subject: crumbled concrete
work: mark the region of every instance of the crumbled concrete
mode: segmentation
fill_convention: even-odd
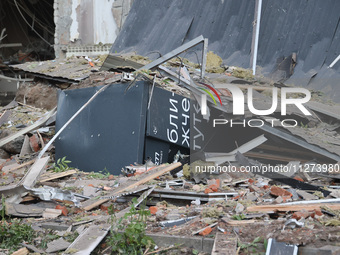
[[[62,238],[59,238],[59,239],[53,241],[47,244],[48,249],[47,247],[46,251],[47,253],[51,253],[59,251],[65,250],[69,247],[71,243],[70,243],[66,241]]]

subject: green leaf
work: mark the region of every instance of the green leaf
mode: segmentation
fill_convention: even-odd
[[[260,237],[256,237],[252,243],[257,243],[261,241],[262,239],[262,237],[258,236]]]

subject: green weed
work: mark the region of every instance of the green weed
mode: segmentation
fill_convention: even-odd
[[[108,172],[108,171],[106,168],[102,171],[96,172],[92,172],[87,176],[94,179],[105,179],[109,177],[110,176],[110,172]]]
[[[136,255],[143,254],[143,250],[148,249],[150,250],[154,248],[155,245],[153,240],[145,234],[146,223],[146,219],[150,212],[149,210],[144,210],[145,206],[142,206],[141,210],[137,210],[134,205],[138,202],[135,197],[132,201],[132,203],[130,211],[124,215],[124,217],[117,219],[112,206],[109,208],[109,212],[111,215],[111,227],[110,234],[108,238],[108,243],[112,250],[111,254],[132,254]],[[129,219],[129,222],[126,226],[122,223],[123,219]]]
[[[242,243],[239,239],[238,242],[238,248],[239,246],[241,250],[245,250],[245,249],[247,250],[247,254],[249,254],[249,248],[253,248],[252,254],[256,252],[254,248],[256,248],[258,243],[260,243],[262,239],[261,237],[257,237],[250,243]]]
[[[24,224],[19,220],[17,219],[13,219],[9,221],[2,220],[0,223],[0,248],[3,249],[8,249],[11,253],[20,248],[21,248],[20,243],[25,242],[26,242],[30,243],[33,239],[34,238],[36,233],[35,232],[30,225]]]
[[[64,172],[70,169],[71,168],[67,165],[72,162],[68,160],[66,160],[66,156],[62,158],[60,158],[54,163],[53,164],[51,169],[52,171],[57,173],[62,172]]]
[[[239,214],[241,215],[234,215],[231,217],[235,220],[242,220],[246,218],[244,214]]]

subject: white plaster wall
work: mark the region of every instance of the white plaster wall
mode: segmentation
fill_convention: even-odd
[[[121,26],[124,21],[133,2],[133,0],[54,0],[54,18],[56,26],[55,39],[55,43],[54,47],[57,58],[66,56],[67,47],[78,47],[96,45],[100,43],[105,44],[113,44],[119,32],[119,26]]]
[[[94,44],[102,43],[104,44],[109,43],[113,43],[118,35],[116,33],[117,29],[117,25],[114,18],[112,14],[112,6],[115,0],[94,0],[93,17],[93,40]]]
[[[72,22],[70,28],[70,40],[71,42],[75,42],[78,38],[79,40],[79,32],[78,30],[79,26],[77,10],[78,6],[81,4],[81,0],[72,0],[71,11],[71,16]]]

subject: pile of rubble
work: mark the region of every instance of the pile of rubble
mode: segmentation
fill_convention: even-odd
[[[262,254],[266,251],[273,255],[277,249],[292,253],[298,249],[300,254],[336,254],[340,252],[340,206],[339,126],[340,118],[334,110],[337,106],[328,106],[314,101],[307,105],[314,115],[305,117],[296,111],[288,110],[289,117],[299,119],[299,126],[293,129],[274,126],[250,132],[231,133],[227,138],[235,145],[227,151],[202,151],[201,155],[190,153],[190,148],[174,147],[180,150],[168,156],[166,161],[153,163],[156,158],[136,164],[133,160],[122,169],[111,169],[95,172],[74,168],[80,161],[65,154],[61,158],[54,155],[63,139],[59,136],[72,130],[70,123],[87,107],[93,110],[91,103],[97,95],[107,93],[109,87],[122,86],[124,96],[144,81],[148,92],[147,109],[153,107],[155,87],[185,98],[202,95],[194,84],[208,83],[215,88],[224,106],[233,102],[230,92],[223,88],[218,89],[221,84],[232,84],[242,89],[255,88],[254,97],[268,109],[268,96],[265,92],[274,87],[262,78],[252,77],[247,70],[222,66],[215,54],[209,52],[207,64],[218,63],[207,68],[211,72],[204,75],[204,67],[174,57],[182,52],[183,48],[152,62],[140,57],[109,56],[101,72],[88,59],[84,65],[92,70],[79,82],[76,77],[63,77],[60,73],[40,72],[31,67],[30,74],[40,74],[39,87],[50,86],[52,90],[63,89],[58,95],[72,95],[66,93],[90,91],[92,98],[86,95],[76,112],[70,113],[69,121],[60,120],[59,114],[67,109],[72,112],[68,101],[58,101],[58,114],[56,108],[57,100],[49,99],[50,104],[43,109],[25,103],[20,89],[17,100],[0,109],[1,183],[2,203],[0,213],[2,220],[0,227],[0,247],[3,254],[55,253],[70,254],[114,254],[126,252],[133,248],[144,254]],[[221,106],[209,99],[210,116],[216,114],[226,116],[231,113],[230,108]],[[88,154],[79,156],[81,161],[87,162],[98,146],[88,150]],[[69,146],[77,154],[78,138],[74,137]],[[47,84],[55,75],[59,78],[58,83]],[[262,171],[266,167],[277,167],[278,171]],[[260,172],[246,171],[252,167],[262,168]],[[110,155],[117,161],[126,155]],[[86,127],[78,126],[77,133],[82,133]],[[22,238],[14,240],[18,232],[22,232]],[[227,171],[212,171],[212,169],[227,169]],[[168,60],[167,66],[160,65]],[[130,247],[124,246],[127,241]]]

